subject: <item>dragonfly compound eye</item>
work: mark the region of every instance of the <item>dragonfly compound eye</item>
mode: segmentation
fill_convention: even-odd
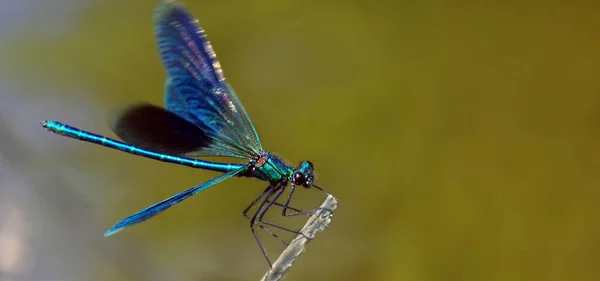
[[[306,179],[305,175],[300,172],[295,172],[293,176],[293,181],[295,185],[303,185],[305,183]]]

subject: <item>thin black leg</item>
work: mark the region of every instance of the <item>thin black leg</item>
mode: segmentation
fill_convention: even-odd
[[[287,209],[297,212],[304,212],[296,208],[289,206],[288,205]],[[279,207],[285,207],[285,205],[278,202],[274,202],[274,204],[272,205]],[[273,201],[268,201],[268,203],[272,202]]]
[[[290,216],[305,215],[311,215],[316,212],[320,210],[323,210],[323,208],[317,208],[312,210],[306,211],[301,211],[290,207],[289,204],[291,201],[291,199],[295,190],[295,185],[291,183],[291,189],[285,204],[284,205],[282,211],[282,216],[286,217]],[[313,187],[314,187],[328,195],[330,194],[326,192],[321,188],[313,185]],[[296,212],[294,213],[289,213],[287,212],[288,208]],[[331,213],[331,210],[327,210],[330,211]]]
[[[260,224],[255,224],[255,226],[257,226],[269,234],[273,236],[277,239],[282,243],[287,246],[289,246],[289,243],[284,240],[276,234],[269,229],[265,227]]]
[[[266,194],[269,190],[273,188],[273,186],[271,185],[269,185],[254,201],[250,203],[250,205],[246,208],[244,210],[242,214],[243,214],[243,216],[249,219],[251,218],[247,216],[248,211]]]
[[[263,198],[268,191],[274,187],[270,185],[267,189],[266,189],[243,211],[242,215],[248,219],[250,221],[251,219],[247,214],[250,209],[262,198]],[[262,230],[275,237],[276,238],[285,245],[289,245],[289,243],[288,243],[281,238],[270,230],[266,228],[261,225],[258,225]],[[271,202],[269,201],[267,200],[267,202]]]
[[[306,215],[310,215],[316,211],[318,209],[307,211],[302,211],[296,210],[295,209],[296,213],[287,213],[288,209],[293,209],[289,207],[289,206],[295,190],[295,185],[291,183],[291,189],[287,199],[283,207],[282,212],[282,216],[286,217],[289,216]]]
[[[275,192],[272,200],[270,200],[268,204],[266,206],[258,215],[258,219],[259,221],[262,220],[262,219],[265,214],[270,208],[278,199],[283,193],[285,190],[286,185],[281,185],[281,184],[275,188]]]
[[[260,213],[257,218],[257,220],[259,223],[268,225],[286,231],[293,233],[297,235],[302,235],[308,239],[309,239],[307,236],[300,232],[289,229],[263,220],[263,217],[270,208],[278,198],[282,195],[285,190],[286,185],[279,185],[275,190],[275,194],[273,198],[270,202]]]
[[[289,206],[292,197],[295,190],[294,184],[284,205],[275,201],[284,193],[286,186],[287,185],[281,184],[277,186],[270,185],[246,208],[244,210],[242,214],[249,220],[252,233],[262,253],[271,269],[272,267],[272,263],[268,257],[265,249],[259,239],[254,226],[257,226],[263,230],[276,238],[285,245],[289,245],[289,244],[263,225],[274,227],[298,235],[302,235],[306,238],[311,239],[299,231],[296,231],[262,220],[267,211],[274,205],[282,208],[282,214],[284,217],[302,215],[310,215],[323,208],[319,208],[308,211],[301,211],[298,209]],[[247,216],[249,211],[261,198],[262,201],[257,208],[252,217]],[[288,209],[293,211],[296,213],[288,213]],[[326,193],[326,192],[319,188],[318,189]],[[270,200],[271,196],[274,199]]]
[[[274,188],[271,184],[259,197],[256,201],[257,201],[262,197],[264,197],[262,201],[258,207],[257,210],[251,218],[249,218],[250,222],[250,227],[252,232],[255,239],[258,244],[261,251],[268,263],[270,268],[272,268],[272,264],[268,257],[264,248],[262,244],[259,239],[254,227],[256,218],[258,214],[274,191]],[[256,202],[253,202],[249,207],[244,210],[244,216],[246,216],[247,212]]]

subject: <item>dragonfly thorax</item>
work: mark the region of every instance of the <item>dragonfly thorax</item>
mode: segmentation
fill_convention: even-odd
[[[261,151],[260,156],[251,161],[249,171],[249,175],[272,183],[290,182],[297,186],[303,186],[307,188],[311,187],[314,181],[314,165],[309,161],[304,161],[300,162],[296,169],[292,167],[276,155],[265,151]]]
[[[266,151],[261,151],[260,156],[254,159],[250,163],[250,167],[249,171],[252,176],[273,183],[278,183],[287,181],[291,176],[294,171],[294,168],[289,166],[286,162],[274,154],[270,153]]]

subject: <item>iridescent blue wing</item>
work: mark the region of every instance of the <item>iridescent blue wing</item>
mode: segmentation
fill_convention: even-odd
[[[130,226],[137,224],[157,215],[158,214],[192,196],[233,176],[242,172],[248,168],[245,166],[239,169],[231,171],[220,175],[199,185],[177,194],[171,197],[146,208],[122,220],[109,229],[103,236],[107,237],[114,234]]]
[[[220,151],[226,154],[240,154],[250,157],[258,155],[262,147],[255,129],[243,106],[224,76],[220,65],[213,50],[202,29],[198,26],[197,22],[178,1],[163,1],[158,7],[154,16],[155,27],[161,59],[168,75],[166,83],[165,105],[167,109],[202,129],[212,140],[209,146],[186,154],[192,156],[214,155]]]

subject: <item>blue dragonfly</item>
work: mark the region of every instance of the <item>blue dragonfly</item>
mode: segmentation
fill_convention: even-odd
[[[123,142],[89,132],[55,121],[42,121],[41,125],[50,132],[157,160],[222,173],[205,182],[148,207],[118,222],[105,233],[106,237],[153,217],[178,203],[231,177],[252,177],[268,182],[267,187],[242,213],[249,220],[252,233],[268,263],[272,265],[257,235],[255,225],[274,236],[284,243],[288,244],[266,227],[270,226],[298,234],[300,233],[263,220],[265,213],[274,205],[282,208],[282,216],[307,215],[316,210],[302,212],[289,205],[296,187],[315,188],[326,193],[323,189],[315,185],[314,167],[310,161],[301,161],[297,167],[293,167],[277,156],[263,149],[255,128],[242,104],[225,78],[220,64],[203,30],[180,2],[169,0],[160,2],[153,16],[160,56],[167,73],[165,88],[165,108],[146,103],[133,104],[119,111],[111,121],[112,130]],[[245,159],[245,163],[227,163],[204,161],[196,157],[218,156]],[[284,204],[276,202],[289,186],[289,192]],[[249,210],[257,205],[253,214],[249,216]]]

